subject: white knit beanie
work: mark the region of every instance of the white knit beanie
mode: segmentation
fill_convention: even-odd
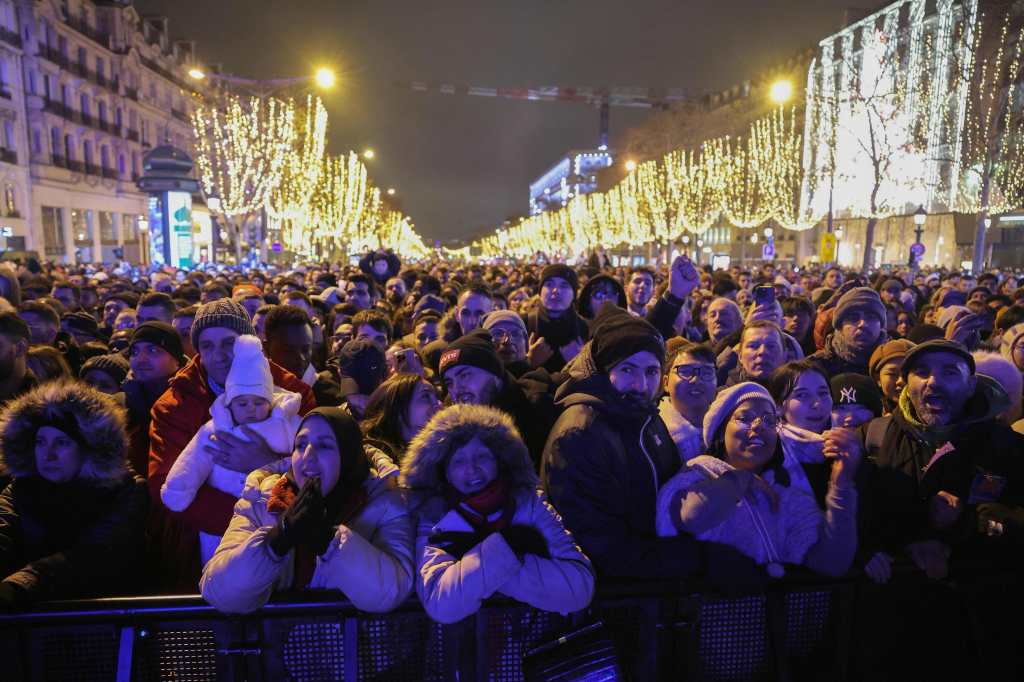
[[[731,387],[725,388],[718,393],[705,415],[703,423],[703,435],[705,444],[710,448],[717,433],[722,426],[730,417],[739,404],[747,400],[756,399],[763,399],[774,405],[774,401],[767,389],[755,382],[742,382]]]
[[[269,402],[273,397],[274,385],[268,359],[264,356],[260,339],[252,335],[242,335],[235,339],[232,364],[227,377],[225,387],[225,404],[229,405],[234,398],[241,395],[256,395],[264,398]]]

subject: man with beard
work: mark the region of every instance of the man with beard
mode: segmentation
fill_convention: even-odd
[[[679,453],[654,403],[661,389],[665,346],[656,329],[649,323],[613,306],[605,306],[594,321],[592,341],[584,347],[581,358],[569,367],[570,378],[556,391],[556,404],[564,410],[554,426],[543,453],[541,479],[553,505],[560,511],[566,527],[592,561],[600,578],[654,578],[677,579],[700,571],[709,559],[708,578],[740,582],[705,552],[730,555],[752,572],[754,562],[738,558],[738,553],[710,544],[704,547],[688,534],[671,537],[658,537],[655,526],[657,490],[681,468]]]
[[[506,370],[518,379],[531,370],[530,366],[527,360],[527,331],[521,317],[512,311],[502,310],[490,312],[484,320],[482,327],[490,333],[495,345],[496,351]]]
[[[704,344],[697,344],[678,338],[669,340],[667,345],[666,370],[664,380],[666,394],[659,403],[659,412],[668,429],[673,441],[676,445],[682,462],[686,462],[704,452],[702,429],[705,414],[716,393],[716,375],[715,356],[711,348]]]
[[[402,305],[406,297],[407,291],[405,281],[401,278],[396,276],[388,279],[385,286],[386,300],[390,303],[397,309]]]
[[[550,395],[542,390],[527,391],[502,364],[489,331],[480,329],[453,341],[441,355],[438,365],[438,374],[445,386],[450,402],[490,406],[502,410],[512,417],[524,440],[535,463],[539,462],[550,428],[552,409]]]
[[[1,312],[0,317],[0,405],[27,392],[37,385],[37,380],[27,366],[26,361],[30,337],[29,327],[15,312]]]
[[[981,565],[989,581],[993,569],[1015,570],[1020,564],[1020,539],[1024,531],[1024,439],[997,418],[1007,407],[1009,399],[993,379],[975,373],[975,361],[964,346],[941,338],[916,345],[907,352],[901,372],[906,385],[893,416],[877,418],[866,425],[866,452],[874,467],[866,482],[868,506],[861,542],[866,574],[876,582],[888,582],[894,557],[906,556],[931,579],[943,579],[952,573],[958,582],[977,583],[970,570]],[[866,604],[879,627],[866,634],[881,648],[897,646],[896,660],[914,670],[893,670],[891,660],[876,663],[891,678],[935,679],[935,674],[949,675],[948,679],[968,679],[975,676],[968,671],[947,669],[946,664],[959,665],[969,629],[951,613],[963,607],[959,597],[951,605],[948,590],[929,588],[929,583],[918,583],[913,590],[887,590],[878,597],[881,604]],[[1019,611],[1020,589],[995,588],[996,582],[984,597],[979,583],[971,589],[972,613],[984,636],[974,631],[975,640],[986,643],[985,652],[1020,657],[1004,625],[991,629],[989,620]],[[942,653],[922,664],[906,654],[925,647]],[[875,678],[868,663],[865,678]],[[1008,642],[988,647],[1001,638]]]
[[[843,373],[858,373],[867,375],[870,357],[876,347],[887,340],[883,325],[886,319],[886,310],[877,292],[867,287],[856,287],[842,295],[835,308],[832,319],[833,332],[826,337],[824,347],[809,357],[830,377]]]

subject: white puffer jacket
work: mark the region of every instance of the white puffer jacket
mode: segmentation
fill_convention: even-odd
[[[411,595],[414,572],[413,561],[414,523],[400,493],[383,485],[377,473],[371,470],[370,478],[363,484],[370,499],[362,510],[348,525],[340,525],[326,552],[317,558],[310,589],[339,589],[359,609],[371,612],[386,612],[395,608]],[[278,518],[266,509],[272,490],[282,474],[265,469],[251,474],[241,498],[236,504],[233,517],[213,557],[205,566],[200,583],[201,595],[221,612],[246,613],[264,606],[274,589],[290,589],[294,575],[294,551],[278,558],[265,539]]]

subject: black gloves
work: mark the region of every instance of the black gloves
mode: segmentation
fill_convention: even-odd
[[[443,531],[433,535],[428,538],[428,545],[436,547],[460,560],[467,552],[478,544],[483,538],[475,532],[455,531]]]
[[[277,523],[268,533],[267,540],[274,553],[282,557],[298,545],[304,545],[314,550],[320,549],[319,554],[325,551],[329,538],[324,542],[324,527],[328,525],[326,518],[326,505],[320,490],[320,477],[313,477],[307,480],[289,508],[279,515]]]
[[[546,540],[538,530],[532,526],[514,525],[499,531],[507,543],[520,559],[526,554],[532,554],[544,558],[550,558],[550,554]]]

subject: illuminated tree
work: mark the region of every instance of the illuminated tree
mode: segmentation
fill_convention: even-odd
[[[309,224],[311,203],[319,183],[321,173],[325,171],[324,154],[328,116],[320,98],[309,95],[306,104],[297,117],[299,122],[295,146],[287,155],[279,184],[269,192],[266,207],[268,218],[276,223],[279,229],[287,233],[291,241],[296,241],[303,227]]]
[[[280,185],[288,158],[296,143],[297,129],[294,103],[273,98],[250,98],[245,100],[229,95],[218,101],[204,101],[193,109],[192,120],[196,141],[196,161],[203,189],[207,197],[216,197],[219,202],[213,211],[232,227],[236,259],[242,261],[242,230],[265,206],[272,192]]]

